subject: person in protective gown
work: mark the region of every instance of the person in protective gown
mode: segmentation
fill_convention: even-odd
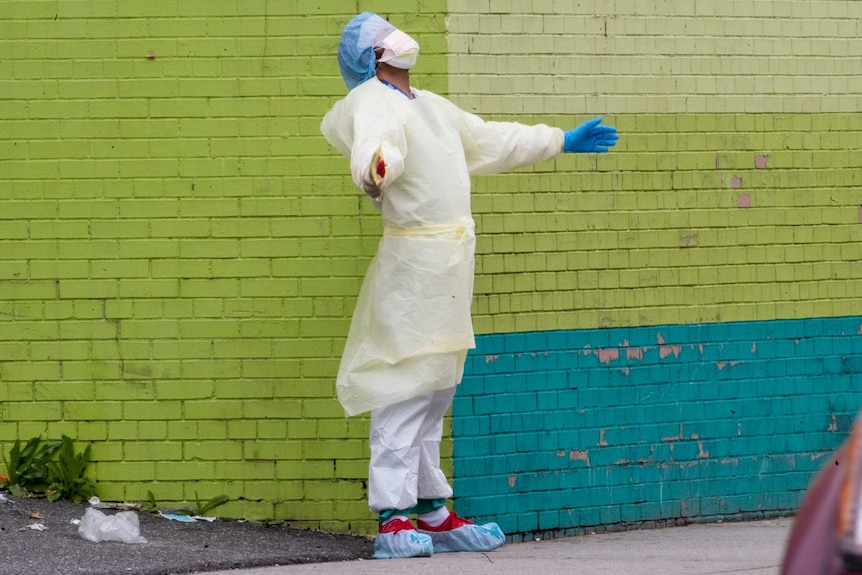
[[[384,222],[383,236],[362,284],[336,381],[337,395],[348,416],[371,411],[368,504],[380,519],[374,558],[426,556],[444,551],[488,551],[504,544],[504,535],[496,524],[476,525],[448,510],[445,501],[454,494],[439,464],[443,422],[462,377],[466,353],[475,346],[470,310],[473,285],[475,236],[470,204],[470,175],[498,173],[548,160],[564,152],[603,152],[616,143],[616,130],[594,119],[568,132],[548,126],[486,121],[465,112],[441,96],[409,86],[409,70],[415,63],[420,49],[416,41],[375,14],[365,12],[351,19],[343,30],[338,49],[339,68],[350,92],[325,115],[320,128],[329,142],[350,161],[352,180],[371,197]],[[417,529],[408,517],[418,515]]]

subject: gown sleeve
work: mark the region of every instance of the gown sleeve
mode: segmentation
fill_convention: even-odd
[[[477,116],[462,110],[444,98],[433,95],[459,133],[465,152],[470,175],[481,175],[494,174],[542,162],[555,157],[563,152],[563,130],[542,124],[528,125],[512,122],[486,121]]]
[[[325,116],[321,125],[321,131],[330,143],[350,160],[350,168],[353,181],[361,188],[363,179],[369,171],[375,154],[380,151],[384,161],[386,170],[381,186],[383,190],[403,173],[407,148],[404,126],[403,112],[391,100],[386,92],[370,90],[363,84],[338,103]]]

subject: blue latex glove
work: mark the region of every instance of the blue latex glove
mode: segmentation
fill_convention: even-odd
[[[563,150],[570,153],[577,152],[581,153],[600,152],[607,152],[609,147],[614,146],[619,137],[615,127],[599,125],[602,118],[596,118],[564,133],[564,143]]]

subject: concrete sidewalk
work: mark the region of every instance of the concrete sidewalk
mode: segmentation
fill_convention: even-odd
[[[324,574],[329,575],[439,575],[448,573],[470,575],[549,575],[559,573],[570,575],[710,575],[721,574],[777,575],[793,519],[777,519],[752,522],[708,524],[662,529],[634,531],[509,544],[487,554],[477,553],[439,554],[430,558],[416,559],[307,564],[219,572],[223,575],[292,575]]]

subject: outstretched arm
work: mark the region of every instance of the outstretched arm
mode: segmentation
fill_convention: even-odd
[[[601,118],[594,119],[568,132],[542,124],[528,125],[511,122],[486,121],[475,115],[465,112],[444,98],[439,98],[441,106],[460,134],[470,173],[474,175],[493,174],[546,161],[564,152],[604,152],[616,143],[618,136],[614,127],[600,126]]]

